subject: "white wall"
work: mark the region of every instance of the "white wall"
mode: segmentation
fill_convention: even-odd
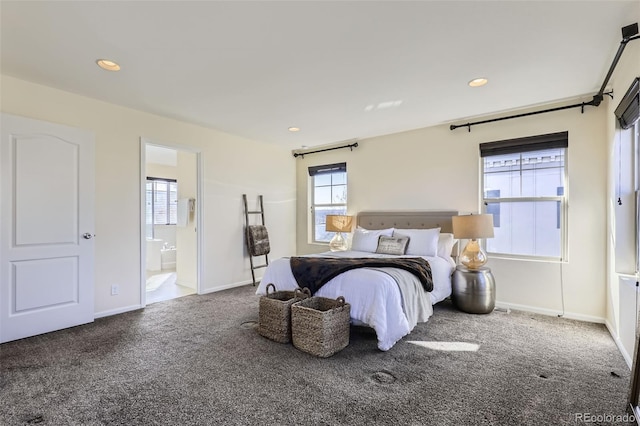
[[[159,164],[151,163],[146,163],[146,173],[147,177],[152,177],[172,179],[177,179],[177,174],[178,172],[177,167]]]
[[[250,282],[251,276],[243,238],[244,219],[241,194],[264,194],[273,256],[291,255],[295,247],[295,237],[290,230],[295,218],[295,162],[290,152],[276,146],[242,138],[198,126],[137,111],[6,76],[0,76],[1,111],[94,131],[96,143],[95,311],[98,317],[139,307],[141,293],[140,230],[140,137],[194,147],[202,151],[203,164],[203,243],[202,288],[205,293]],[[120,284],[120,294],[112,297],[109,290],[112,284]]]
[[[154,238],[162,240],[170,246],[176,246],[177,242],[176,241],[176,225],[154,225],[153,228],[154,234]]]
[[[176,227],[176,243],[177,250],[176,254],[177,284],[197,290],[197,215],[195,211],[188,214],[188,222],[186,227]],[[202,201],[198,199],[197,192],[197,158],[196,154],[183,151],[178,151],[178,174],[177,178],[178,184],[178,199],[194,199],[197,204]]]
[[[475,126],[469,133],[465,127],[451,132],[447,124],[363,140],[352,152],[346,149],[298,157],[297,181],[298,203],[297,207],[298,253],[302,254],[327,250],[325,246],[308,244],[307,216],[309,209],[307,197],[308,183],[307,166],[347,161],[348,177],[348,213],[353,214],[365,210],[456,210],[466,212],[478,212],[480,208],[479,143],[564,131],[569,131],[568,167],[569,175],[567,192],[569,197],[568,228],[569,260],[565,263],[490,258],[489,264],[497,280],[497,305],[517,307],[550,314],[561,314],[563,295],[565,315],[569,317],[601,321],[605,318],[606,248],[607,153],[605,139],[605,107],[587,107],[582,115],[580,108]],[[533,108],[539,110],[547,106]]]

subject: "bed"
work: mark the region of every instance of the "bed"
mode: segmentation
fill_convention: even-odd
[[[397,342],[412,331],[418,323],[426,322],[433,313],[433,305],[449,297],[451,293],[451,275],[455,267],[454,257],[456,246],[452,233],[451,217],[459,214],[454,211],[387,211],[383,212],[362,212],[357,215],[357,226],[350,239],[350,249],[343,252],[327,252],[297,257],[297,259],[310,257],[324,259],[349,258],[385,259],[420,258],[427,260],[431,271],[432,285],[426,292],[424,283],[415,275],[407,270],[394,267],[355,268],[339,274],[329,280],[315,292],[316,296],[332,298],[343,296],[351,306],[351,321],[353,325],[367,326],[375,330],[380,351],[388,351]],[[256,291],[258,295],[266,295],[266,286],[272,282],[278,290],[293,290],[299,286],[291,266],[291,258],[282,258],[271,262],[267,268]]]

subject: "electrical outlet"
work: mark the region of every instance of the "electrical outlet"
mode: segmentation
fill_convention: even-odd
[[[112,296],[120,294],[119,293],[119,285],[115,285],[115,284],[111,286],[111,294]]]

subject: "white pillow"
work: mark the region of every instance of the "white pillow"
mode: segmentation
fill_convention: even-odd
[[[406,250],[406,255],[419,256],[429,256],[433,257],[437,256],[438,246],[438,241],[441,228],[433,228],[429,229],[401,229],[395,230],[393,236],[396,237],[409,237],[409,243]]]
[[[452,250],[456,242],[452,233],[440,233],[439,235],[437,252],[437,256],[447,259],[450,259]]]
[[[393,235],[393,228],[378,230],[368,230],[357,226],[353,234],[351,250],[369,252],[375,253],[378,246],[378,240],[381,235],[389,237]]]

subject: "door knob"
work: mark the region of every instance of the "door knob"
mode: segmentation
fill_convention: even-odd
[[[96,235],[94,235],[90,233],[85,233],[81,236],[85,239],[90,239],[94,237]]]

